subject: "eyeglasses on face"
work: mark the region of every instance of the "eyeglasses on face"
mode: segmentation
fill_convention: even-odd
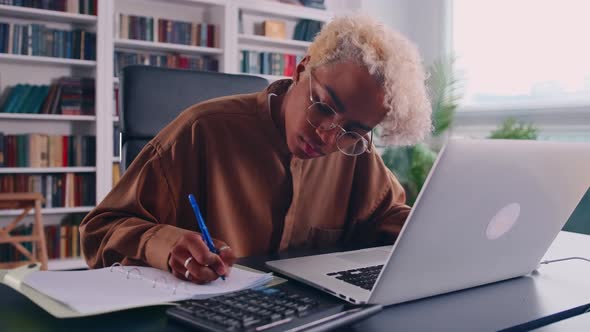
[[[312,88],[312,80],[313,74],[310,72],[309,79],[309,98],[311,105],[306,109],[307,116],[306,118],[308,123],[313,127],[320,130],[325,131],[337,130],[336,137],[336,146],[343,154],[351,156],[357,156],[365,152],[371,152],[370,147],[372,146],[373,134],[373,130],[370,131],[370,142],[362,135],[354,131],[347,131],[335,122],[338,113],[329,105],[323,102],[314,100]]]

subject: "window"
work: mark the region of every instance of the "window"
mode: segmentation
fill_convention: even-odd
[[[582,0],[501,0],[489,1],[453,0],[453,45],[457,68],[464,81],[464,95],[462,101],[463,106],[488,109],[501,108],[533,108],[539,106],[567,106],[590,105],[590,42],[587,35],[590,30],[590,1]]]

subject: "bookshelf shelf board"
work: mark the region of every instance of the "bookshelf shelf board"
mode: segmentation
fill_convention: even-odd
[[[0,174],[26,174],[49,173],[88,173],[96,171],[96,167],[49,167],[45,168],[39,167],[0,167]]]
[[[120,121],[120,117],[118,116],[113,116],[113,122],[119,122]]]
[[[135,49],[139,50],[154,51],[168,51],[185,53],[198,54],[209,54],[213,55],[222,54],[223,50],[219,48],[215,48],[195,46],[177,44],[156,42],[136,40],[124,39],[119,38],[115,39],[115,48]]]
[[[90,15],[73,13],[50,10],[7,5],[0,5],[0,15],[18,18],[65,23],[71,23],[91,25],[97,23],[97,17],[94,15]]]
[[[237,3],[238,8],[243,11],[264,14],[270,14],[275,16],[279,16],[297,19],[307,19],[325,22],[330,21],[333,15],[331,12],[324,10],[294,5],[262,0],[242,0]]]
[[[311,45],[311,42],[305,41],[294,40],[273,38],[263,36],[243,34],[239,34],[239,43],[256,46],[264,46],[285,47],[294,48],[298,49],[305,50]]]
[[[292,77],[287,76],[273,75],[259,74],[245,73],[241,73],[239,74],[257,76],[262,77],[266,79],[271,83],[277,80],[284,79],[292,79]]]
[[[113,79],[113,83],[115,84],[119,84],[120,82],[120,81],[119,77],[114,77]]]
[[[90,211],[95,207],[91,206],[80,206],[82,207],[52,208],[43,208],[41,211],[43,215],[50,214],[65,214],[69,213],[88,212]],[[18,210],[0,210],[0,217],[18,215],[22,213],[22,209]],[[29,215],[35,214],[33,210],[29,211]]]
[[[70,115],[48,114],[37,114],[15,113],[0,113],[0,119],[30,120],[42,120],[65,121],[95,121],[97,116],[83,115]]]
[[[188,5],[194,5],[213,6],[224,6],[228,4],[228,0],[168,0],[165,2],[170,3]],[[162,2],[162,0],[153,0],[151,1]]]
[[[119,156],[113,156],[113,163],[120,163],[121,161],[121,157]]]
[[[0,56],[0,61],[5,62],[21,63],[34,64],[45,64],[65,66],[96,67],[96,61],[90,60],[86,60],[72,59],[52,57],[40,56],[23,55],[15,54],[6,54],[2,53]]]
[[[71,257],[73,258],[52,259],[48,260],[48,270],[52,270],[56,271],[61,270],[84,269],[88,269],[88,266],[83,258],[79,257]]]

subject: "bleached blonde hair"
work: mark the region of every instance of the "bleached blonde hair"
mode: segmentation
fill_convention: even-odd
[[[384,89],[384,106],[388,111],[386,116],[380,124],[381,129],[380,136],[383,143],[393,145],[411,145],[422,141],[432,130],[431,114],[432,110],[425,83],[426,77],[421,58],[415,45],[399,33],[385,26],[377,21],[365,15],[337,17],[322,28],[308,49],[309,61],[308,66],[314,68],[324,65],[341,62],[351,61],[367,68],[368,71]]]

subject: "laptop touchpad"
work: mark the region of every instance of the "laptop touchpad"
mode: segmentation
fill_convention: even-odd
[[[390,252],[382,249],[376,249],[374,250],[360,251],[348,253],[344,253],[336,256],[336,257],[355,263],[359,264],[374,263],[383,263],[387,260],[389,253]]]

